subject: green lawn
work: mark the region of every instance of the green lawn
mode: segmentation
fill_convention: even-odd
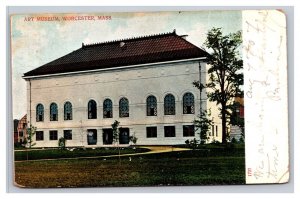
[[[222,149],[219,154],[216,150],[202,150],[162,153],[163,154],[150,154],[146,155],[132,156],[130,162],[129,157],[122,157],[120,163],[118,158],[67,160],[41,161],[33,162],[19,162],[15,163],[15,180],[17,184],[28,187],[38,187],[42,188],[49,187],[88,187],[111,186],[134,186],[189,185],[209,185],[232,184],[245,184],[245,166],[244,149],[239,148],[237,149]]]

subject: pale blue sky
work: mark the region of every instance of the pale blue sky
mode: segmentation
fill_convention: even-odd
[[[28,22],[23,19],[31,15],[14,15],[11,19],[11,41],[12,53],[13,117],[15,119],[20,119],[26,112],[26,84],[22,77],[24,73],[29,71],[75,50],[81,47],[82,43],[93,43],[154,34],[176,31],[180,35],[188,35],[187,40],[199,47],[203,45],[207,31],[214,27],[219,27],[223,28],[224,33],[235,32],[242,29],[242,16],[241,11],[210,11],[188,12],[163,12],[141,13],[99,13],[79,14],[82,15],[96,15],[94,16],[110,15],[113,20],[101,21],[70,21],[66,22],[48,21],[44,22],[38,21]],[[60,17],[64,15],[56,14]],[[42,14],[39,16],[47,16]]]

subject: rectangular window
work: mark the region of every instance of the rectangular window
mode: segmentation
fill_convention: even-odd
[[[64,136],[65,140],[72,140],[72,130],[64,130]]]
[[[216,137],[218,137],[218,126],[216,124]]]
[[[186,137],[195,136],[195,132],[194,125],[183,125],[183,136]]]
[[[165,137],[175,137],[175,126],[164,126],[164,133]]]
[[[23,131],[20,131],[19,133],[19,137],[23,137]]]
[[[211,132],[209,132],[209,136],[214,136],[214,125],[212,125]]]
[[[157,136],[157,127],[146,127],[147,137],[148,138],[158,137]]]
[[[49,139],[52,140],[57,140],[58,138],[57,139],[58,135],[58,134],[56,130],[51,130],[53,131],[49,131]]]
[[[36,131],[36,141],[40,141],[44,140],[44,135],[43,131]]]

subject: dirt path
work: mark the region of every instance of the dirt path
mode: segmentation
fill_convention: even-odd
[[[174,147],[170,146],[144,146],[139,148],[146,148],[150,150],[151,151],[139,153],[123,154],[121,154],[120,157],[126,157],[141,155],[154,154],[159,153],[163,153],[177,151],[185,151],[190,150],[192,149]],[[48,159],[29,160],[15,161],[15,163],[20,162],[26,162],[43,161],[49,161],[62,160],[66,160],[85,159],[95,159],[104,158],[119,157],[119,155],[108,155],[106,156],[99,156],[85,157],[67,158]]]

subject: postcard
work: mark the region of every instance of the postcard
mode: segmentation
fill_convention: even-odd
[[[216,185],[255,184],[270,183],[286,183],[289,179],[289,159],[287,101],[287,57],[286,16],[279,10],[255,10],[209,11],[129,12],[95,13],[60,13],[19,14],[10,16],[13,119],[14,182],[15,186],[25,188],[114,187]]]

